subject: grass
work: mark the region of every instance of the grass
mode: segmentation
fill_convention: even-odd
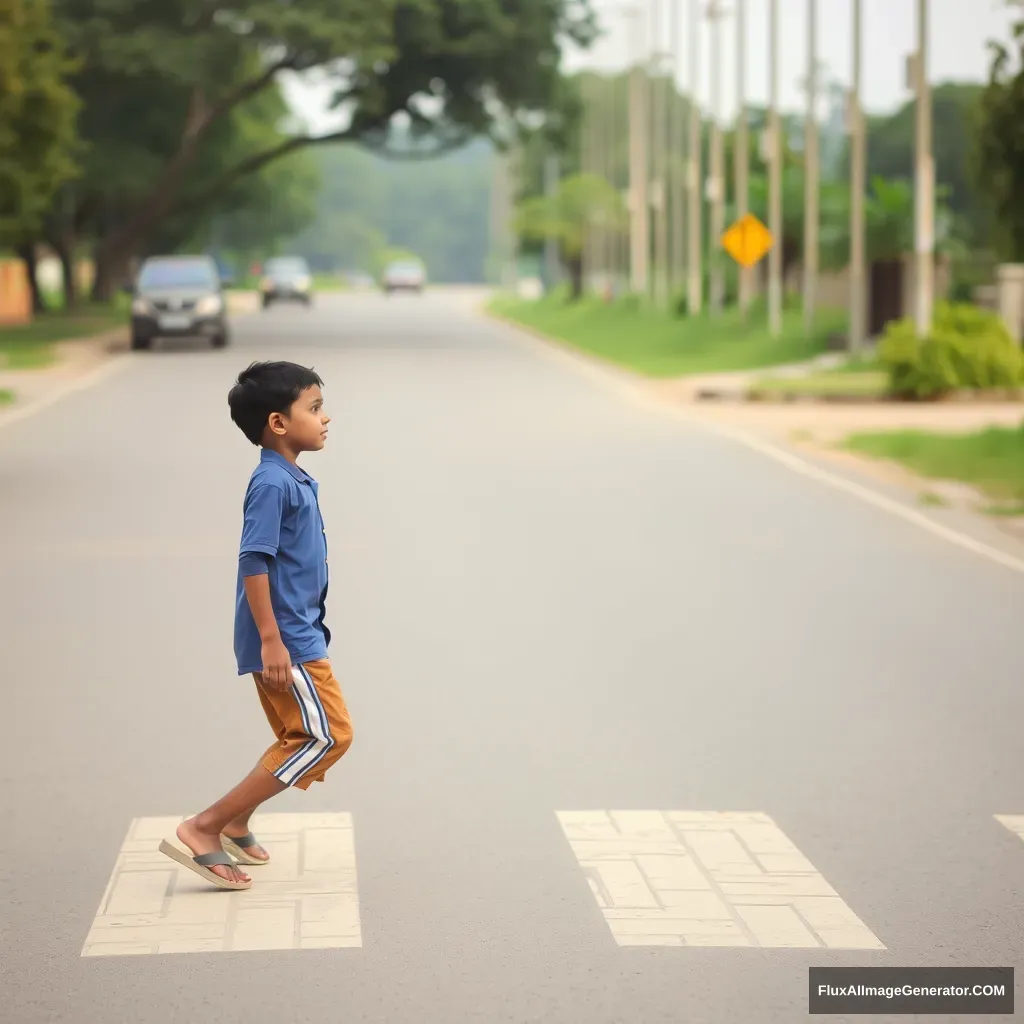
[[[791,378],[775,377],[766,377],[756,380],[753,385],[753,390],[770,395],[817,396],[821,397],[880,398],[887,392],[888,379],[885,372],[876,370],[851,371],[846,366]]]
[[[126,323],[126,315],[120,302],[111,306],[86,306],[74,312],[51,312],[38,316],[29,324],[5,327],[0,326],[0,370],[19,370],[40,368],[49,365],[55,357],[54,344],[60,341],[95,336]]]
[[[822,312],[815,336],[805,337],[800,310],[786,311],[780,338],[770,338],[764,308],[753,308],[746,323],[737,309],[731,309],[716,317],[674,317],[665,312],[628,299],[608,304],[591,297],[572,303],[567,302],[563,293],[555,293],[538,301],[530,301],[501,296],[490,303],[489,309],[495,314],[598,357],[653,378],[665,378],[700,373],[738,371],[804,361],[825,350],[829,335],[845,328],[846,312]]]
[[[967,434],[939,434],[920,431],[903,431],[854,434],[843,443],[845,447],[860,454],[897,461],[922,476],[934,479],[949,479],[961,481],[974,486],[998,502],[1024,502],[1024,428],[991,427],[978,432]]]
[[[0,389],[0,406],[12,403],[15,397],[12,391],[5,389]]]

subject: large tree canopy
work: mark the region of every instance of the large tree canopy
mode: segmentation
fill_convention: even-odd
[[[71,68],[59,35],[54,31],[48,0],[0,0],[0,241],[14,242],[38,227],[58,187],[74,174],[75,118],[79,105],[66,80]]]
[[[273,0],[53,0],[62,29],[83,66],[74,83],[84,103],[83,132],[94,143],[89,210],[78,211],[99,237],[97,287],[108,292],[130,256],[148,245],[157,227],[183,202],[199,206],[222,195],[244,176],[291,152],[318,143],[352,139],[387,153],[393,118],[405,114],[420,155],[461,145],[476,134],[497,132],[518,119],[546,108],[557,82],[561,47],[566,39],[586,44],[593,28],[586,0],[415,0],[303,0],[301,5]],[[188,184],[224,120],[276,84],[281,73],[315,71],[330,78],[344,127],[324,136],[301,134],[279,139],[232,162],[220,160],[216,171]]]
[[[978,172],[979,180],[996,213],[995,235],[999,252],[1008,259],[1024,263],[1024,113],[1024,19],[1014,26],[1012,47],[997,43],[990,44],[993,56],[989,81],[982,94],[980,103],[978,149]]]

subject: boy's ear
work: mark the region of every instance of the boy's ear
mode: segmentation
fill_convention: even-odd
[[[279,436],[283,436],[287,430],[284,416],[278,412],[272,412],[268,420],[268,427],[273,433]]]

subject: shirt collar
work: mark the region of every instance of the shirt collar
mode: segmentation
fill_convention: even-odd
[[[314,483],[315,482],[311,475],[307,473],[301,468],[291,462],[278,453],[272,450],[265,448],[261,450],[261,463],[274,463],[286,469],[297,481]]]

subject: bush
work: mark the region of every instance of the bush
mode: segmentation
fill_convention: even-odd
[[[908,318],[893,322],[887,326],[879,346],[879,357],[888,374],[891,394],[899,398],[936,399],[958,390],[1017,389],[1024,381],[1024,357],[998,316],[988,311],[966,303],[941,303],[936,308],[931,333],[922,340],[918,338],[913,320]]]

